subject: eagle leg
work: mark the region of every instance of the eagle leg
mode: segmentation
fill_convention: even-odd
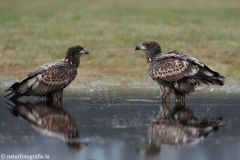
[[[173,111],[169,102],[162,102],[161,106],[160,104],[160,109],[159,116],[157,117],[162,118],[165,119],[163,118],[168,118],[172,117]]]
[[[49,100],[62,100],[63,94],[63,89],[61,90],[57,90],[59,91],[52,92],[47,95],[46,94],[46,99]]]
[[[57,108],[61,108],[62,110],[63,106],[63,101],[58,99],[46,99],[45,103],[49,106]]]
[[[174,88],[175,97],[175,101],[178,102],[185,102],[185,98],[186,94],[183,93],[175,89]]]
[[[162,101],[165,102],[166,102],[170,99],[171,89],[169,86],[161,86],[160,84],[160,87],[162,91]]]

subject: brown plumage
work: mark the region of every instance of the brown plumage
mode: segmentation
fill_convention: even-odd
[[[58,100],[53,102],[49,101],[45,102],[30,103],[30,102],[23,103],[19,101],[15,100],[17,101],[7,101],[7,105],[8,103],[12,108],[12,114],[16,116],[20,117],[28,121],[31,126],[36,130],[44,135],[55,137],[61,139],[66,142],[66,143],[70,148],[81,149],[84,145],[83,143],[79,142],[79,137],[80,137],[75,120],[64,110],[62,104],[62,100]]]
[[[145,154],[152,155],[157,154],[161,151],[161,146],[164,145],[176,146],[188,143],[195,143],[204,137],[208,136],[211,133],[217,130],[223,123],[223,118],[221,117],[206,118],[202,117],[197,117],[194,109],[187,107],[184,102],[175,104],[174,108],[171,107],[170,103],[166,102],[163,102],[160,110],[159,115],[150,125],[148,129],[148,140],[144,149]]]
[[[149,65],[148,72],[151,78],[156,81],[159,85],[162,91],[162,100],[165,101],[170,98],[171,91],[172,93],[173,91],[176,97],[176,100],[185,100],[185,95],[190,93],[194,91],[197,86],[204,84],[224,85],[225,81],[225,77],[221,75],[196,59],[187,55],[181,54],[176,50],[170,52],[166,54],[161,53],[161,48],[158,43],[154,42],[145,42],[136,46],[135,50],[141,50],[145,53],[147,61]]]
[[[63,91],[63,89],[69,85],[75,78],[77,74],[77,69],[80,63],[80,57],[83,53],[88,54],[90,53],[85,49],[80,46],[76,45],[78,46],[73,46],[67,49],[66,56],[65,58],[58,61],[45,64],[35,69],[34,71],[30,72],[26,78],[19,82],[14,83],[10,88],[5,91],[10,91],[12,92],[5,96],[6,99],[16,99],[23,96],[44,96],[49,99],[62,99]]]

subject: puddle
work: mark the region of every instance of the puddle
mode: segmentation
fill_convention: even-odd
[[[240,102],[238,92],[226,92],[222,90],[212,89],[201,89],[187,97],[185,105],[177,105],[171,97],[170,103],[162,104],[158,97],[159,89],[135,86],[112,86],[88,87],[85,86],[67,89],[64,93],[64,99],[62,103],[47,104],[42,102],[38,102],[38,98],[22,98],[20,103],[15,103],[13,107],[3,102],[4,89],[0,93],[1,102],[0,115],[0,140],[1,154],[10,155],[17,155],[21,154],[26,155],[49,155],[50,159],[72,159],[95,160],[109,160],[156,159],[181,159],[188,160],[217,159],[221,160],[230,159],[240,159]]]

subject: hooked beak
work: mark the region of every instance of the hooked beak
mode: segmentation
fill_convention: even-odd
[[[87,49],[81,50],[80,53],[84,54],[82,53],[86,54],[89,54],[89,51]]]
[[[140,44],[136,46],[135,51],[138,50],[142,50],[147,48],[141,44]]]

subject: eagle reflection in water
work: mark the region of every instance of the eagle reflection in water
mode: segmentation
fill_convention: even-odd
[[[21,117],[28,121],[34,129],[43,134],[48,136],[55,137],[61,139],[66,142],[66,143],[69,148],[80,149],[84,147],[84,144],[79,141],[79,133],[77,129],[77,126],[74,119],[63,109],[63,105],[61,100],[55,101],[49,101],[33,103],[28,102],[24,103],[17,100],[13,101],[5,101],[5,104],[6,103],[12,107],[12,114],[18,117]]]
[[[185,103],[176,103],[174,108],[172,110],[170,103],[164,102],[163,101],[162,106],[157,119],[152,122],[149,127],[148,132],[148,141],[147,141],[143,151],[145,155],[150,155],[152,156],[160,153],[162,145],[166,145],[176,147],[183,144],[190,143],[195,143],[207,136],[210,133],[217,130],[219,126],[223,124],[223,117],[210,118],[206,118],[200,117],[195,116],[194,110],[189,108],[185,106]]]

